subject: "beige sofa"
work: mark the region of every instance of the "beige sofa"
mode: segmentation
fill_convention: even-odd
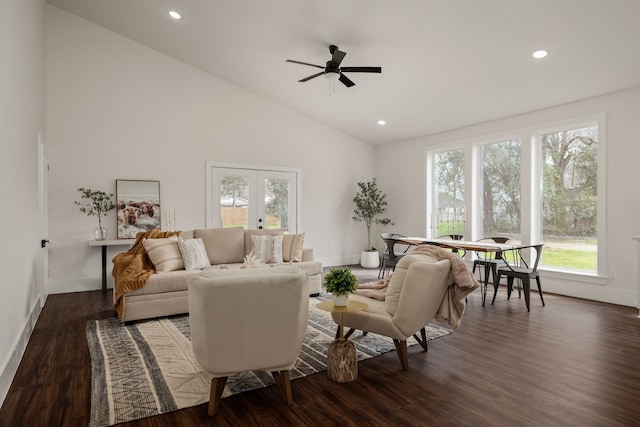
[[[124,294],[125,310],[123,322],[179,314],[188,313],[188,277],[201,274],[203,270],[180,270],[152,274],[143,288]],[[202,238],[211,265],[203,269],[238,268],[245,267],[244,258],[252,252],[252,236],[282,234],[281,230],[247,230],[239,228],[230,228],[199,229],[181,232],[180,236],[184,239]],[[300,235],[283,235],[283,262],[279,264],[270,263],[255,268],[269,268],[276,265],[293,265],[308,273],[307,291],[308,295],[317,295],[321,289],[321,281],[322,263],[314,260],[313,249],[300,247]],[[299,247],[295,250],[296,243]]]

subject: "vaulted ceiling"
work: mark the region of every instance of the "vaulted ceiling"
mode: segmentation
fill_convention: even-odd
[[[319,0],[47,0],[51,4],[218,77],[374,145],[379,145],[409,139],[603,94],[640,85],[640,0]],[[347,54],[341,66],[382,66],[382,74],[347,74],[357,84],[349,89],[339,83],[331,90],[331,82],[321,76],[301,84],[296,81],[322,70],[284,61],[290,59],[321,65],[331,58],[327,47],[333,43]],[[548,50],[548,57],[536,61],[531,54],[538,49]],[[170,10],[178,11],[183,17],[177,21],[168,16]],[[384,126],[377,125],[379,119],[387,120]]]

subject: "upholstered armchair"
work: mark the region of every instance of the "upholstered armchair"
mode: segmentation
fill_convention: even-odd
[[[309,300],[307,286],[307,273],[294,267],[232,269],[208,271],[189,279],[189,305],[192,345],[195,358],[205,371],[213,375],[208,412],[211,416],[217,412],[225,385],[228,377],[241,372],[258,370],[271,372],[288,406],[293,403],[289,374],[299,355],[307,329]]]
[[[366,303],[369,307],[364,311],[343,313],[343,325],[350,328],[347,337],[355,330],[380,334],[392,338],[403,369],[408,369],[407,339],[413,335],[424,350],[428,351],[425,327],[434,319],[451,283],[450,277],[451,263],[448,259],[438,260],[430,256],[408,254],[401,259],[390,279],[384,301],[359,295],[350,295],[349,299]],[[331,313],[335,322],[340,324],[340,313]]]

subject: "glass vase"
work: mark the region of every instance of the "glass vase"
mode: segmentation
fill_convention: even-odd
[[[107,235],[106,229],[102,228],[98,228],[95,232],[95,239],[98,240],[105,240]]]

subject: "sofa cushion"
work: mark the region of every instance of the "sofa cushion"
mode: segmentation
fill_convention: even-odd
[[[304,238],[304,233],[300,234],[284,234],[283,237],[282,247],[283,257],[283,261],[286,262],[292,261],[296,262],[300,262],[302,259],[303,248]]]
[[[394,315],[397,309],[403,285],[410,265],[415,262],[423,262],[434,263],[438,261],[436,258],[426,255],[420,254],[410,254],[402,257],[398,263],[390,279],[385,298],[385,304],[386,312],[391,315]]]
[[[177,244],[178,238],[177,236],[172,236],[167,238],[153,239],[143,239],[143,246],[155,268],[156,272],[161,273],[184,269],[184,264]]]
[[[181,231],[179,235],[180,238],[181,236],[184,240],[193,239],[194,237],[194,230],[188,230],[186,231]]]
[[[265,235],[253,235],[252,238],[253,255],[260,259],[262,263],[283,263],[282,244],[283,235],[277,235],[273,236]]]
[[[210,265],[211,264],[242,263],[245,255],[244,244],[244,229],[241,227],[234,227],[230,228],[198,229],[194,230],[194,238],[202,238],[207,253]]]
[[[209,262],[207,253],[201,238],[187,239],[186,240],[179,236],[178,241],[178,247],[182,256],[185,270],[200,270],[210,265]]]

